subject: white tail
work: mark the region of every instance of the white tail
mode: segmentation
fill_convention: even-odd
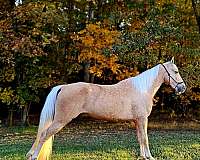
[[[54,118],[55,108],[55,104],[57,96],[57,94],[59,90],[62,86],[61,85],[59,86],[54,87],[48,95],[45,102],[44,106],[41,113],[40,118],[39,126],[36,140],[34,144],[35,148],[38,145],[39,139],[41,135],[41,133],[49,127],[52,122]],[[48,160],[52,152],[52,147],[53,139],[54,137],[52,136],[44,143],[39,153],[37,160]]]

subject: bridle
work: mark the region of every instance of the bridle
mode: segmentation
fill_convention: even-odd
[[[164,65],[165,64],[161,64],[164,68],[168,75],[169,79],[169,85],[170,83],[170,77],[176,84],[175,88],[180,84],[185,83],[182,81],[183,82],[178,82],[172,77],[167,69]]]

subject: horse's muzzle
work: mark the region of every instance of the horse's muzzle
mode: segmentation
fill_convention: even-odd
[[[185,92],[186,90],[186,85],[183,83],[179,84],[175,87],[175,92],[178,96],[179,95]]]

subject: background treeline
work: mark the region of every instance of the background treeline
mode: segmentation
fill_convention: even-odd
[[[24,125],[37,121],[41,108],[48,93],[53,86],[60,84],[82,81],[103,84],[112,84],[129,77],[134,76],[143,71],[159,63],[165,62],[174,56],[181,73],[188,87],[186,93],[180,96],[175,96],[170,88],[165,86],[161,88],[155,98],[155,106],[153,110],[152,118],[182,119],[183,118],[200,120],[200,29],[200,4],[198,0],[151,0],[147,1],[135,0],[53,0],[23,0],[21,5],[15,6],[15,0],[0,0],[0,9],[0,119],[2,124],[12,125],[14,121]]]

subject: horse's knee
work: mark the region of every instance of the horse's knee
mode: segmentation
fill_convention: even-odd
[[[55,122],[51,124],[47,130],[46,129],[45,136],[44,136],[46,140],[47,137],[47,139],[58,132],[65,126],[64,123],[60,123],[59,121],[59,123]]]
[[[40,137],[38,145],[39,144],[41,144],[42,142],[42,144],[46,141],[47,137],[46,138],[47,134],[47,130],[46,130],[42,132]]]

